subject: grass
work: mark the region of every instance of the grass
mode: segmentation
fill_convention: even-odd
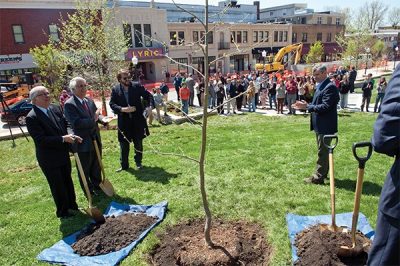
[[[272,265],[287,265],[291,263],[290,247],[285,217],[288,212],[304,215],[330,214],[330,204],[329,185],[320,186],[303,184],[303,179],[312,173],[315,165],[316,153],[315,134],[309,131],[309,118],[300,115],[287,117],[267,117],[256,114],[246,114],[232,117],[211,117],[209,121],[206,183],[211,210],[214,216],[230,220],[247,220],[257,222],[263,226],[273,249]],[[151,127],[151,136],[145,140],[144,170],[118,173],[113,172],[119,165],[119,147],[115,131],[102,131],[104,161],[107,177],[113,183],[118,195],[112,198],[101,196],[95,197],[95,205],[104,210],[111,200],[135,204],[153,204],[166,199],[169,203],[168,211],[164,221],[123,261],[121,265],[146,265],[145,255],[158,242],[154,232],[161,232],[168,226],[191,218],[204,216],[199,191],[198,166],[191,161],[176,157],[150,153],[154,147],[163,152],[173,152],[199,158],[200,126],[185,124],[156,127]],[[64,222],[55,218],[55,207],[46,181],[36,162],[33,143],[22,138],[17,140],[17,148],[11,148],[11,141],[0,142],[0,155],[3,160],[0,167],[0,242],[2,246],[0,253],[0,265],[23,265],[42,264],[36,260],[37,254],[66,236],[80,229],[90,221],[83,213]],[[363,113],[339,113],[339,143],[334,152],[336,185],[336,203],[337,213],[352,211],[357,169],[358,165],[353,157],[351,147],[353,142],[370,140],[376,115]],[[388,157],[374,153],[366,165],[363,192],[360,211],[365,214],[374,228],[376,221],[378,201],[383,182],[392,162]],[[72,171],[79,205],[87,208],[87,203],[77,181],[76,169]]]

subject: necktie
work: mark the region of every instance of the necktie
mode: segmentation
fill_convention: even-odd
[[[90,113],[89,108],[86,101],[84,100],[83,99],[82,103],[85,110],[89,115],[90,116],[91,116]]]
[[[51,110],[50,109],[49,107],[47,110],[47,114],[49,118],[56,127],[58,128],[58,125],[54,116]]]

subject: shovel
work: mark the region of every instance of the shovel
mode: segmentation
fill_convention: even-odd
[[[359,164],[358,168],[356,188],[354,202],[354,207],[352,219],[352,226],[351,231],[352,245],[351,247],[345,246],[341,246],[338,252],[339,255],[343,257],[351,257],[359,255],[363,250],[364,247],[360,246],[356,246],[356,229],[358,221],[359,214],[360,200],[362,192],[363,179],[364,175],[365,162],[369,159],[372,153],[372,144],[369,142],[360,142],[358,143],[354,143],[352,149],[354,157],[356,158]],[[364,157],[359,157],[357,154],[357,147],[368,147],[368,154]]]
[[[90,193],[85,175],[77,152],[74,152],[75,161],[76,161],[81,178],[84,185],[85,193],[87,197],[88,201],[88,208],[84,210],[90,217],[94,219],[96,223],[104,223],[105,219],[103,215],[99,209],[93,206],[92,205],[92,198]]]
[[[336,147],[338,143],[338,139],[337,135],[324,135],[323,140],[323,145],[328,149],[329,155],[329,165],[330,183],[330,187],[331,207],[332,221],[331,225],[323,224],[320,225],[320,231],[330,230],[331,231],[335,232],[342,231],[341,227],[337,227],[335,220],[335,187],[334,170],[333,151],[335,147]],[[335,140],[333,144],[332,145],[332,140]],[[328,140],[330,140],[329,144]]]
[[[104,168],[101,157],[99,148],[96,140],[93,140],[93,142],[97,156],[98,162],[100,166],[102,174],[102,178],[100,184],[99,182],[99,186],[102,190],[107,196],[111,197],[113,196],[115,192],[113,186],[110,181],[106,179],[105,174]]]

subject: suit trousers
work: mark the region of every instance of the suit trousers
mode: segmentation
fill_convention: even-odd
[[[42,170],[48,182],[56,207],[56,213],[57,217],[61,217],[68,214],[68,209],[78,209],[76,202],[76,197],[74,189],[73,182],[71,176],[71,165],[72,164],[68,163],[62,166],[53,168],[45,167],[41,167]]]
[[[368,258],[367,265],[375,266],[386,265],[400,265],[400,220],[387,215],[378,210],[378,216],[377,220],[375,236]]]
[[[316,133],[316,137],[318,148],[318,157],[315,170],[314,177],[317,179],[323,179],[327,178],[328,173],[329,169],[329,153],[328,149],[324,146],[323,139],[324,135]],[[326,141],[329,146],[331,142],[331,141],[330,139]]]
[[[81,162],[88,186],[91,191],[95,188],[98,189],[101,181],[101,170],[97,157],[96,152],[97,151],[93,150],[89,152],[78,152],[78,155]],[[80,183],[80,185],[83,191],[85,191],[81,176],[78,170],[78,175]]]
[[[120,142],[120,163],[122,168],[125,169],[129,168],[129,159],[130,143],[125,140]],[[134,160],[136,164],[137,165],[141,165],[142,160],[143,156],[143,139],[141,139],[133,138],[133,141],[135,153]]]

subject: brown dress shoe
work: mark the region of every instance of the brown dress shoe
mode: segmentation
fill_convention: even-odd
[[[322,178],[317,178],[313,176],[311,176],[305,179],[304,180],[305,183],[310,184],[319,184],[323,185],[324,183],[324,179]]]

